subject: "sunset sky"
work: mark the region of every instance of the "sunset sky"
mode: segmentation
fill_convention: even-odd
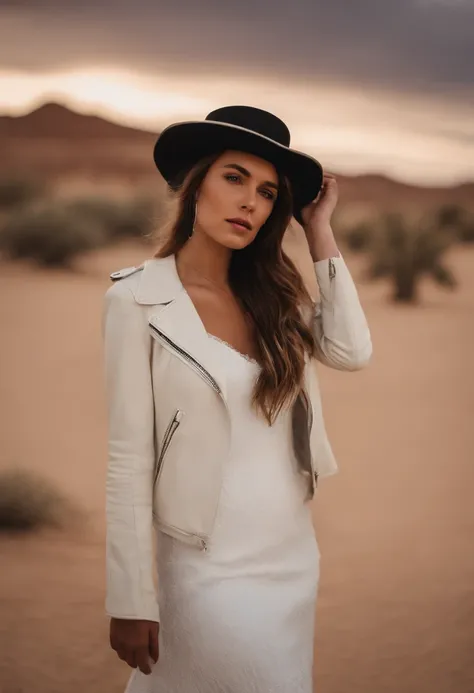
[[[180,0],[165,3],[148,0],[83,0],[80,4],[71,0],[0,0],[0,113],[23,114],[45,101],[56,100],[80,111],[97,113],[117,121],[157,131],[174,120],[201,119],[212,109],[225,104],[244,103],[269,109],[287,121],[292,133],[292,146],[314,154],[326,167],[346,173],[380,172],[413,182],[450,184],[474,179],[474,0],[305,0],[240,0],[234,3],[217,0]]]

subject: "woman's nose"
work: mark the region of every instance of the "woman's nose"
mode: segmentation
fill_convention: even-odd
[[[241,204],[241,208],[244,209],[249,210],[251,211],[255,209],[256,203],[256,192],[254,191],[247,190],[243,200]]]

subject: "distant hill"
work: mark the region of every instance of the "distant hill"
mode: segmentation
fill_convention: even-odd
[[[0,115],[0,146],[4,154],[0,159],[0,176],[16,175],[41,177],[53,181],[59,178],[63,182],[65,178],[84,179],[96,181],[115,179],[127,182],[156,181],[158,175],[152,159],[152,150],[158,134],[119,125],[97,116],[80,114],[58,104],[48,103],[26,115],[16,117]]]
[[[23,116],[0,116],[0,139],[8,137],[36,139],[47,138],[67,138],[71,137],[93,139],[142,139],[155,141],[157,134],[120,125],[94,115],[84,115],[71,110],[64,106],[54,103],[48,103]]]
[[[93,115],[83,115],[56,103],[47,103],[23,117],[0,116],[0,176],[24,175],[45,177],[52,180],[69,178],[99,181],[113,179],[135,184],[155,184],[159,178],[152,159],[152,150],[158,134],[117,124]],[[455,203],[470,207],[474,206],[474,182],[449,188],[422,187],[406,184],[378,175],[365,175],[353,177],[338,175],[342,203],[368,205],[379,208],[397,208],[402,205],[419,206]]]

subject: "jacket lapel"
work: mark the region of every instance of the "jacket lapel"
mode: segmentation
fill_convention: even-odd
[[[156,313],[152,314],[149,319],[151,326],[157,329],[156,337],[165,336],[166,340],[162,342],[164,346],[179,353],[184,352],[202,367],[217,383],[224,397],[226,396],[226,382],[224,370],[213,355],[211,341],[188,293],[184,289],[175,299]],[[194,365],[187,359],[190,366]]]
[[[164,347],[175,353],[186,361],[191,367],[195,366],[186,355],[199,364],[216,382],[225,398],[226,394],[226,384],[225,371],[213,355],[212,342],[192,301],[181,282],[178,275],[174,255],[166,258],[154,258],[146,261],[135,297],[138,303],[155,306],[148,312],[152,335],[162,343]]]

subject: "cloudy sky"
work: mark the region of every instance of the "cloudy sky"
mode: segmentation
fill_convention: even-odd
[[[175,120],[202,118],[213,108],[229,103],[244,103],[270,109],[286,121],[292,132],[292,145],[318,157],[326,167],[350,173],[383,172],[397,178],[425,183],[451,183],[474,178],[474,0],[243,0],[181,0],[162,2],[158,0],[49,0],[0,0],[0,112],[22,114],[44,101],[54,99],[82,111],[99,113],[118,121],[157,130]]]

